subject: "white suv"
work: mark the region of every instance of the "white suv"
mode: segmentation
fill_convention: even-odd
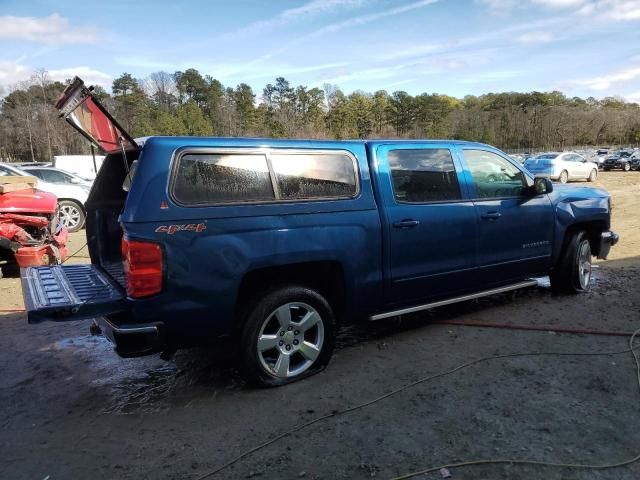
[[[566,152],[556,153],[544,153],[537,156],[524,162],[524,167],[536,176],[547,176],[551,179],[556,180],[562,183],[566,183],[570,180],[585,180],[592,182],[596,180],[598,173],[598,165],[588,160],[581,155],[574,152]]]
[[[85,220],[85,204],[91,187],[84,185],[58,184],[51,183],[38,179],[37,189],[55,194],[58,198],[58,203],[61,219],[71,233],[79,230],[84,226]],[[0,176],[6,175],[25,176],[32,176],[26,171],[5,163],[0,163]]]

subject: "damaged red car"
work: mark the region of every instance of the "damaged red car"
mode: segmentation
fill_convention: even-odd
[[[57,208],[57,199],[55,195],[35,188],[25,188],[18,190],[0,194],[0,277],[5,273],[17,273],[20,267],[24,267],[59,264],[65,260],[68,254],[66,245],[68,233],[66,227],[60,223]],[[0,184],[4,183],[0,176]]]

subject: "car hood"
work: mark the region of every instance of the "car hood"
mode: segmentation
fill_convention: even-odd
[[[74,200],[83,204],[85,203],[88,197],[88,191],[87,187],[76,185],[72,185],[54,184],[38,180],[38,189],[55,194],[59,199],[69,199]]]
[[[590,221],[596,220],[604,222],[608,227],[610,223],[610,195],[605,189],[570,185],[554,184],[554,188],[549,197],[556,209],[556,218],[558,223],[562,225],[569,225],[583,220]]]
[[[598,198],[606,198],[610,196],[609,192],[607,190],[600,188],[574,185],[564,184],[558,184],[553,184],[553,191],[552,193],[557,200],[567,202]]]
[[[55,212],[57,202],[57,198],[54,194],[36,189],[26,189],[8,193],[0,194],[0,213],[34,213],[51,214]]]

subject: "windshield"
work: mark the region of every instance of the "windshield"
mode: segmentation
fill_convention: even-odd
[[[0,176],[28,176],[29,174],[22,170],[18,169],[18,168],[7,165],[0,165]]]
[[[541,154],[534,158],[537,159],[554,159],[558,157],[558,154]]]

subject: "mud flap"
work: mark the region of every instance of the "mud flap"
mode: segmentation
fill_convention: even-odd
[[[55,265],[32,267],[21,269],[21,277],[24,300],[28,316],[28,323],[37,323],[48,320],[53,321],[66,321],[92,318],[125,311],[126,296],[122,288],[109,279],[109,277],[94,265]]]

